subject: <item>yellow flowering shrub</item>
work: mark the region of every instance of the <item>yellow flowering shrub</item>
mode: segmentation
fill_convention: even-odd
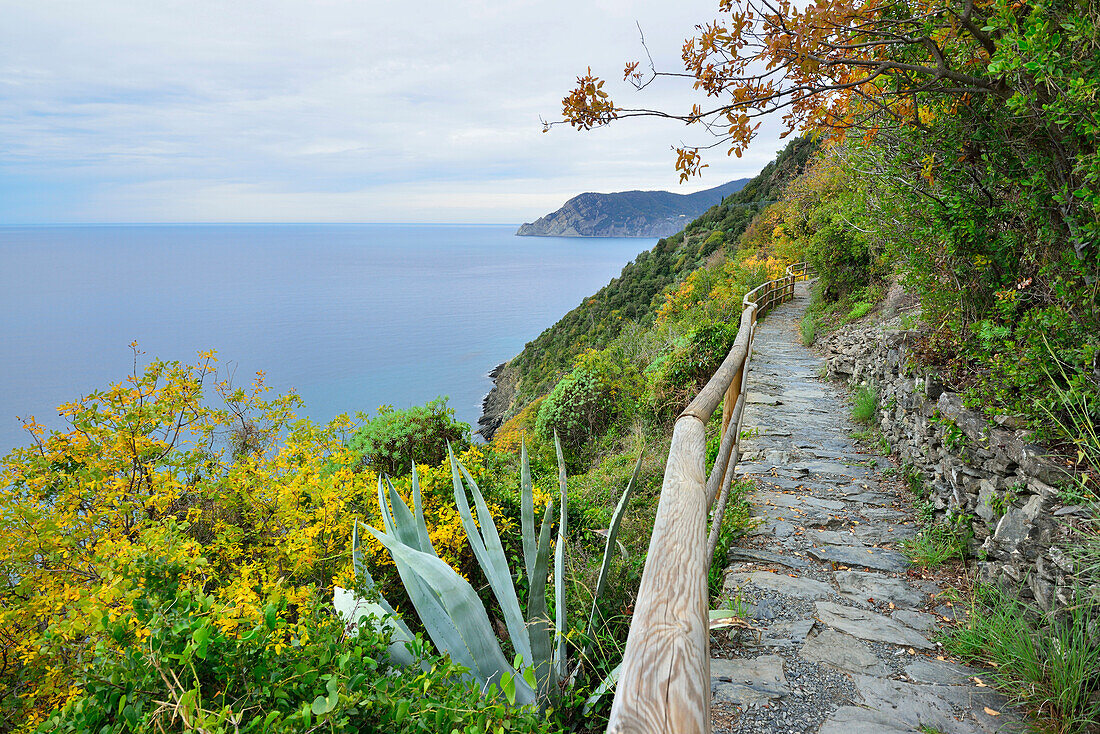
[[[80,693],[79,672],[96,644],[114,644],[104,630],[120,619],[140,627],[133,610],[146,582],[134,567],[182,568],[182,581],[199,585],[218,608],[214,624],[227,635],[251,629],[274,592],[291,604],[305,604],[317,596],[330,599],[333,584],[351,587],[350,536],[353,518],[381,528],[376,499],[377,475],[357,469],[359,458],[346,446],[357,425],[343,415],[322,426],[296,416],[302,402],[293,394],[271,397],[261,375],[245,389],[217,379],[215,354],[205,352],[194,365],[154,361],[122,382],[59,407],[67,427],[48,434],[41,423],[26,421],[31,445],[14,450],[0,462],[0,638],[7,666],[0,668],[0,730],[32,730],[52,710]],[[458,569],[473,569],[453,498],[449,465],[420,467],[426,517],[441,556]],[[393,565],[382,546],[370,546],[365,550],[371,571]],[[483,458],[477,446],[460,457],[476,476]],[[398,596],[395,574],[379,573],[383,593]],[[490,506],[503,533],[513,524],[497,504]],[[411,492],[407,476],[395,486],[408,499]]]

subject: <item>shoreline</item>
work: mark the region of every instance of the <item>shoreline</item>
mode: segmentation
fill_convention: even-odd
[[[515,393],[517,380],[507,369],[510,360],[501,363],[489,371],[488,375],[493,381],[493,386],[482,400],[481,415],[477,422],[478,428],[474,431],[474,435],[480,436],[484,441],[489,442],[503,423]]]

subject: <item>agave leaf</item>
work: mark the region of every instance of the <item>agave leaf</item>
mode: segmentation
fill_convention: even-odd
[[[418,531],[416,518],[395,488],[389,478],[384,477],[390,509],[390,516],[393,521],[395,532],[390,532],[404,544],[419,550],[425,550],[420,547],[421,538]]]
[[[532,481],[525,439],[521,443],[521,528],[525,570],[528,580],[532,579],[537,552],[537,539],[535,535],[534,505]]]
[[[560,492],[560,515],[555,552],[555,568],[554,572],[555,592],[555,634],[554,675],[557,680],[561,680],[565,674],[567,666],[567,654],[565,633],[566,619],[566,608],[564,560],[565,540],[567,533],[567,482],[565,464],[559,438],[555,430],[554,440],[558,463],[558,472]]]
[[[620,665],[616,666],[594,691],[586,701],[583,712],[587,716],[592,706],[596,704],[602,696],[617,686],[622,666],[621,662]]]
[[[556,679],[552,675],[552,648],[551,625],[547,609],[546,586],[548,573],[551,542],[551,518],[553,514],[554,503],[552,498],[548,503],[544,513],[530,583],[530,594],[528,604],[528,628],[532,651],[531,664],[535,669],[540,700],[545,700],[556,683]]]
[[[353,591],[334,586],[333,604],[346,629],[353,634],[364,620],[372,620],[372,628],[383,630],[392,630],[391,642],[388,648],[391,661],[398,666],[404,667],[412,664],[415,659],[405,644],[414,640],[412,634],[401,620],[393,615],[392,608],[357,597]]]
[[[597,581],[590,614],[587,626],[586,638],[591,639],[597,612],[597,603],[604,591],[609,570],[611,558],[617,541],[617,536],[626,508],[635,486],[641,467],[644,454],[640,453],[631,477],[614,511],[608,531],[606,543],[600,570]]]
[[[384,484],[384,475],[378,475],[377,498],[385,532],[392,534],[396,534],[395,520],[393,514],[386,497],[386,490]]]
[[[363,523],[353,520],[352,550],[354,574],[364,579],[364,588],[377,590],[376,585],[367,568],[361,554],[358,526]],[[378,592],[378,603],[387,614],[394,615],[396,620],[403,630],[411,636],[411,633],[400,618],[396,616],[396,612],[387,600]]]
[[[482,554],[478,554],[478,560],[500,606],[506,626],[516,651],[526,660],[532,660],[531,644],[506,557],[492,516],[476,482],[461,463],[454,461],[452,468],[457,467],[465,478],[473,496],[480,526],[480,531],[471,516],[468,523],[466,517],[470,514],[464,487],[461,492],[461,502],[456,498],[467,534],[474,530],[482,544]]]
[[[417,530],[420,538],[419,549],[422,551],[431,553],[438,556],[430,539],[423,511],[421,494],[419,485],[418,474],[415,462],[414,460],[412,464],[411,479],[415,518]]]
[[[422,581],[412,568],[396,555],[391,552],[399,575],[409,597],[429,636],[437,649],[450,651],[453,661],[471,670],[471,676],[476,669],[476,663],[463,646],[457,629],[439,600]],[[392,528],[392,520],[387,517],[389,511],[384,508],[382,512],[384,524]],[[376,536],[379,531],[364,524],[364,528]]]
[[[521,704],[534,703],[534,692],[520,676],[515,674],[500,647],[487,614],[472,586],[438,557],[409,547],[395,538],[368,527],[369,531],[388,548],[395,561],[399,560],[416,576],[443,607],[449,619],[451,629],[457,631],[460,649],[440,649],[457,660],[461,657],[474,660],[472,671],[484,688],[500,684],[502,675],[506,672],[514,676],[516,687],[516,700]],[[429,621],[422,617],[426,627]]]

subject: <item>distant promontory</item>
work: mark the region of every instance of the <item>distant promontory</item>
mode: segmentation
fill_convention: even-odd
[[[680,231],[687,224],[724,198],[740,190],[750,179],[735,180],[719,186],[690,194],[680,194],[664,191],[632,191],[612,193],[584,193],[570,199],[559,209],[531,223],[525,223],[516,231],[519,236],[609,237],[667,237]]]

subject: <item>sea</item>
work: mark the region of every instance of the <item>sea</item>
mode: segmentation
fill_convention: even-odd
[[[483,397],[492,387],[487,373],[620,273],[624,265],[656,242],[650,239],[516,237],[514,225],[333,224],[225,225],[0,226],[0,455],[29,442],[18,418],[32,416],[49,428],[62,427],[55,407],[124,379],[135,367],[130,342],[139,343],[139,368],[153,358],[194,362],[199,351],[215,349],[223,374],[246,386],[260,370],[275,392],[296,391],[306,403],[302,413],[321,423],[341,413],[375,413],[381,404],[407,408],[446,395],[458,418],[476,427]]]

